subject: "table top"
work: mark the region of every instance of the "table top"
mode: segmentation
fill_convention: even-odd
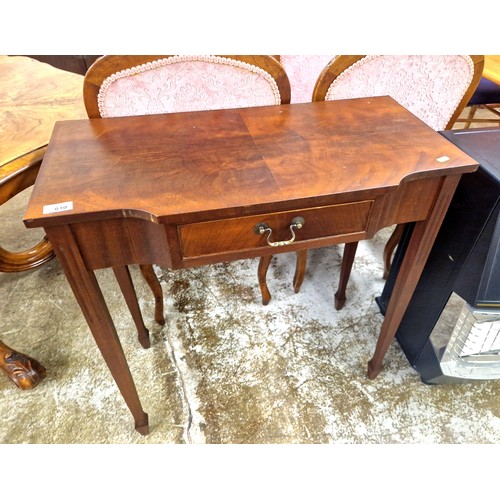
[[[84,118],[87,116],[83,101],[83,76],[64,71],[25,56],[8,56],[0,55],[0,138],[0,167],[21,156],[47,145],[55,122],[59,120]]]
[[[500,85],[500,55],[485,55],[485,62],[483,72],[483,76]]]
[[[25,224],[29,227],[45,226],[112,217],[136,217],[164,223],[180,223],[256,213],[260,210],[301,207],[308,203],[332,202],[346,193],[357,193],[361,196],[393,188],[408,180],[476,170],[476,162],[389,97],[374,97],[361,99],[158,115],[57,122],[25,216]]]

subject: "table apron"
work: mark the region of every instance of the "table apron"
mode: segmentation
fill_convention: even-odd
[[[309,206],[302,210],[280,211],[247,216],[222,218],[212,221],[188,224],[159,224],[150,220],[130,218],[119,218],[75,223],[70,226],[86,267],[91,270],[129,264],[155,264],[172,269],[177,269],[296,251],[311,248],[317,248],[372,238],[378,230],[391,225],[425,219],[429,214],[443,179],[438,177],[408,182],[393,190],[371,199],[314,207]],[[267,242],[267,233],[263,235],[254,233],[254,227],[264,221],[274,230],[270,241],[286,241],[291,238],[290,223],[297,216],[303,217],[305,222],[302,228],[294,230],[296,237],[292,243],[282,246],[270,247]]]

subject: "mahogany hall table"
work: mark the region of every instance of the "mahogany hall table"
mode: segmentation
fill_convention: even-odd
[[[96,269],[133,264],[155,264],[177,269],[369,239],[381,228],[398,223],[418,221],[387,310],[373,357],[368,364],[368,377],[375,378],[381,370],[383,359],[413,292],[451,198],[462,173],[476,171],[478,163],[387,96],[348,100],[251,108],[60,122],[55,127],[24,220],[27,227],[43,227],[47,234],[105,360],[135,420],[135,429],[144,434],[149,432],[147,415],[143,410],[114,325],[95,276]],[[272,229],[271,242],[290,243],[274,247],[268,246],[268,231],[258,232],[263,223]],[[298,216],[303,219],[294,241],[290,227]]]

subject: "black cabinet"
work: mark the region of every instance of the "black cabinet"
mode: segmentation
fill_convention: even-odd
[[[426,383],[455,383],[500,378],[500,127],[491,128],[445,131],[441,133],[481,164],[477,172],[463,176],[458,186],[411,301],[398,330],[396,338],[409,361]],[[408,225],[398,246],[387,282],[377,302],[382,313],[386,310],[412,228]]]

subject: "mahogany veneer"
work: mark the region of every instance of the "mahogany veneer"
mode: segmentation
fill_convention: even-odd
[[[148,433],[148,419],[142,408],[115,329],[93,271],[99,268],[135,264],[156,264],[176,269],[356,241],[372,237],[378,230],[392,224],[418,221],[382,326],[376,350],[368,366],[368,376],[375,379],[382,367],[382,362],[415,287],[439,227],[461,174],[478,169],[475,161],[387,96],[361,99],[239,109],[75,121],[57,123],[24,218],[27,227],[44,227],[97,343],[133,415],[138,432]],[[291,240],[291,220],[298,216],[304,219],[293,243],[271,247],[257,229],[264,222],[272,229],[271,242]],[[60,211],[43,214],[44,206],[59,205]],[[341,279],[349,275],[351,262],[346,259]]]

